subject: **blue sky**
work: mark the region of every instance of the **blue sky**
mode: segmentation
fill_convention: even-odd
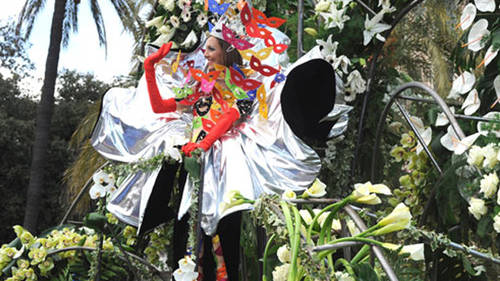
[[[126,75],[130,71],[131,65],[130,61],[133,43],[133,39],[130,34],[122,32],[120,21],[109,1],[99,1],[104,17],[108,43],[108,53],[106,58],[104,48],[98,46],[98,39],[95,25],[91,16],[90,9],[87,1],[81,1],[79,12],[79,28],[78,33],[74,33],[71,37],[68,47],[62,50],[59,65],[59,70],[65,68],[70,69],[74,69],[80,72],[88,72],[92,73],[100,79],[108,82],[112,81],[113,76],[120,75]],[[32,91],[40,90],[41,84],[40,80],[43,76],[49,41],[51,23],[54,0],[46,0],[46,4],[43,10],[37,18],[29,41],[32,45],[28,52],[30,58],[36,66],[35,79],[29,82],[28,89]],[[23,0],[11,1],[0,9],[0,19],[3,23],[10,18],[10,20],[17,20],[18,13],[20,12],[25,1]]]

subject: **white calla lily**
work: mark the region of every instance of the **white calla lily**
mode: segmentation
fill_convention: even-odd
[[[477,111],[479,109],[481,102],[479,98],[478,93],[476,89],[473,89],[468,95],[463,103],[461,108],[464,109],[464,114],[467,115],[471,115]]]
[[[463,30],[465,30],[469,28],[472,24],[473,23],[477,13],[477,10],[475,5],[471,3],[469,3],[463,10],[461,15],[460,22],[457,26],[457,28],[459,27]]]
[[[474,0],[474,2],[478,10],[482,12],[494,12],[495,10],[495,0]]]
[[[453,129],[451,125],[447,128],[447,132],[440,140],[441,144],[447,149],[454,152],[455,154],[459,155],[465,152],[475,141],[480,135],[480,133],[476,133],[466,137],[460,141]]]
[[[449,124],[449,120],[443,112],[442,112],[438,114],[437,117],[435,124],[435,126],[443,126]],[[455,113],[455,109],[454,107],[450,107],[450,111],[454,114]]]
[[[480,50],[485,46],[484,42],[482,42],[483,37],[489,35],[490,31],[486,28],[488,28],[488,21],[485,19],[481,19],[474,23],[469,32],[468,39],[467,43],[463,45],[463,47],[467,46],[470,51],[476,52]]]

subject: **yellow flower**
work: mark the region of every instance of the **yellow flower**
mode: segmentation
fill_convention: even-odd
[[[398,254],[410,254],[409,258],[413,260],[418,261],[424,260],[424,245],[423,243],[408,245],[401,247],[401,245],[389,243],[382,243],[382,246],[393,251],[395,251],[401,248],[401,249]]]
[[[356,202],[364,204],[370,204],[372,205],[381,203],[381,201],[376,194],[381,194],[388,195],[392,194],[390,189],[386,185],[382,184],[378,184],[372,185],[369,181],[361,185],[360,183],[354,185],[354,190],[351,195]]]
[[[401,230],[409,227],[412,216],[410,212],[408,207],[403,203],[399,203],[391,213],[386,217],[377,223],[377,226],[383,226],[370,234],[374,235],[381,235],[392,232]]]

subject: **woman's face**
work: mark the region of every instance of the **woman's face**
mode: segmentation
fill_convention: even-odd
[[[214,68],[213,64],[215,63],[221,65],[223,65],[223,51],[218,41],[215,37],[209,37],[206,42],[204,55],[208,62],[209,66],[209,68]]]

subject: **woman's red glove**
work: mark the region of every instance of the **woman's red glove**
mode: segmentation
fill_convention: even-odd
[[[205,152],[210,148],[213,143],[229,130],[234,122],[240,118],[239,112],[235,108],[231,108],[222,115],[215,125],[210,131],[205,138],[198,143],[194,143],[190,142],[183,146],[182,150],[184,154],[190,157],[191,156],[191,152],[198,148],[202,148]]]
[[[170,49],[172,45],[172,41],[166,44],[163,44],[161,48],[156,52],[147,57],[144,62],[145,75],[147,86],[148,91],[152,108],[154,113],[160,113],[171,112],[176,110],[176,102],[174,98],[170,98],[165,100],[161,97],[156,81],[154,65],[158,62],[169,53]]]

